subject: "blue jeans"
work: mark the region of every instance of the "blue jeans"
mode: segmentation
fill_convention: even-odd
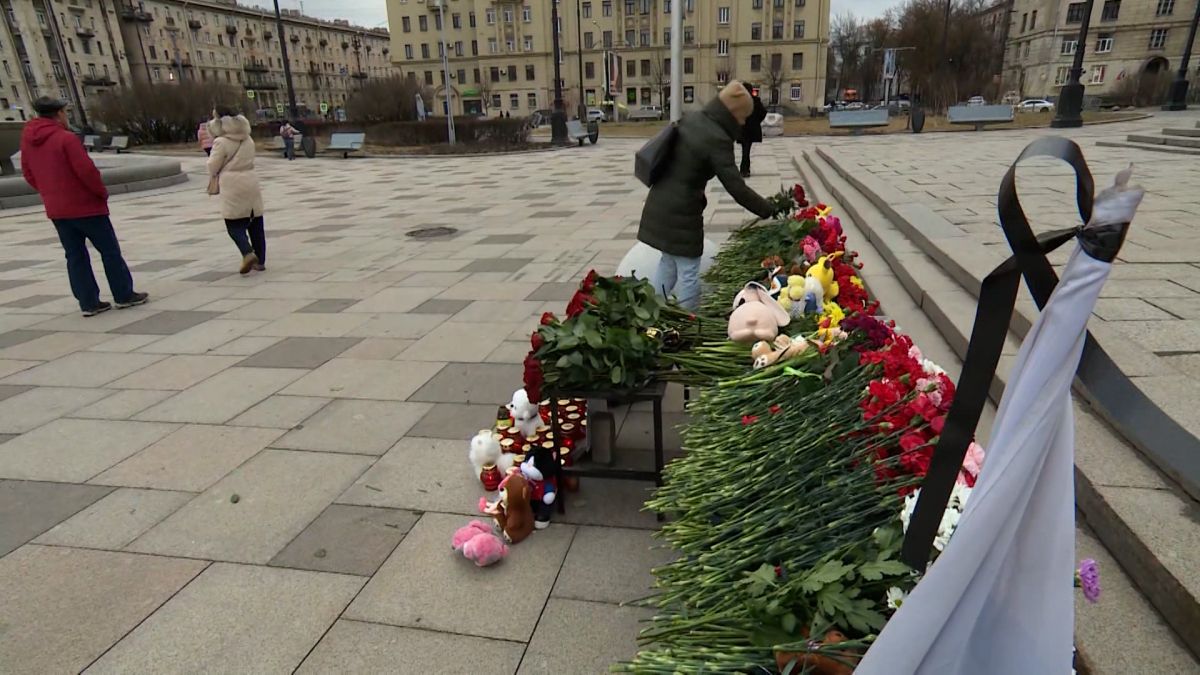
[[[100,302],[99,291],[94,275],[89,254],[85,242],[89,240],[101,256],[109,287],[115,302],[121,304],[128,302],[134,293],[133,280],[129,269],[123,259],[109,215],[70,219],[57,219],[53,220],[66,255],[68,275],[72,292],[84,312],[98,308]]]
[[[295,154],[294,150],[295,140],[294,138],[285,138],[284,141],[285,150],[284,154],[287,159],[291,160],[295,158]]]
[[[669,297],[672,291],[676,291],[677,302],[683,307],[690,310],[695,310],[698,306],[700,295],[700,274],[701,258],[686,258],[665,253],[661,253],[661,258],[652,282],[657,290],[665,297]]]
[[[227,232],[244,257],[253,251],[261,264],[265,264],[266,260],[265,247],[265,225],[263,216],[256,216],[248,218],[226,220]]]

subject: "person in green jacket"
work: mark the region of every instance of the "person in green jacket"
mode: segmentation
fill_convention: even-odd
[[[685,115],[679,123],[677,140],[667,167],[651,188],[643,208],[637,239],[659,251],[662,256],[651,283],[666,297],[675,290],[679,305],[689,309],[697,308],[700,294],[700,267],[704,244],[704,211],[707,205],[705,187],[715,175],[730,195],[741,205],[761,218],[768,218],[774,213],[771,204],[746,184],[734,159],[734,142],[741,139],[742,127],[755,108],[749,92],[741,82],[732,81],[700,111]]]

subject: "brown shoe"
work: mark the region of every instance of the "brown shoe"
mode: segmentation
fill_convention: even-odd
[[[252,252],[244,256],[239,272],[240,274],[245,275],[249,273],[259,262],[257,256]]]
[[[266,271],[267,268],[263,264],[259,263],[257,263],[253,265],[253,269],[256,271]]]

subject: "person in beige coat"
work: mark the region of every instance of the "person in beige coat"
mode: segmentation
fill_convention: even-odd
[[[265,225],[263,217],[263,201],[259,183],[254,173],[255,145],[251,135],[251,126],[246,118],[232,109],[222,107],[214,111],[214,119],[208,122],[208,130],[214,139],[211,154],[207,162],[209,175],[218,177],[222,216],[225,220],[228,233],[242,255],[241,274],[247,274],[252,270],[265,271]]]

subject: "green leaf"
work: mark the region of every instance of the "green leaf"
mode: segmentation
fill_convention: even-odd
[[[862,600],[855,603],[853,607],[845,612],[845,618],[849,625],[855,630],[862,633],[868,633],[882,628],[886,623],[886,618],[879,612],[871,608],[871,602],[867,600]]]
[[[613,384],[620,384],[624,378],[624,374],[622,366],[618,365],[612,368],[611,377]]]
[[[584,338],[590,347],[594,349],[598,349],[602,347],[605,342],[599,332],[593,329],[590,329],[584,332]]]
[[[558,359],[555,365],[558,369],[563,369],[568,367],[570,363],[569,355],[564,355]]]
[[[912,570],[909,566],[901,561],[889,560],[881,560],[877,561],[864,563],[858,568],[858,572],[864,580],[873,581],[879,581],[885,576],[899,576],[906,575]]]
[[[852,572],[854,568],[846,565],[838,560],[829,560],[806,574],[801,584],[801,588],[805,591],[811,593],[819,591],[824,586],[832,583]]]
[[[564,351],[574,349],[579,345],[579,339],[572,335],[568,335],[561,340],[557,345],[557,349]]]
[[[783,615],[781,625],[786,632],[790,633],[794,633],[797,623],[797,619],[795,615],[790,613]]]
[[[583,366],[583,357],[582,353],[578,352],[574,352],[569,355],[569,360],[571,365],[578,366]]]
[[[633,309],[636,316],[641,319],[646,320],[650,319],[652,315],[649,311],[644,308],[640,306],[634,306]]]

